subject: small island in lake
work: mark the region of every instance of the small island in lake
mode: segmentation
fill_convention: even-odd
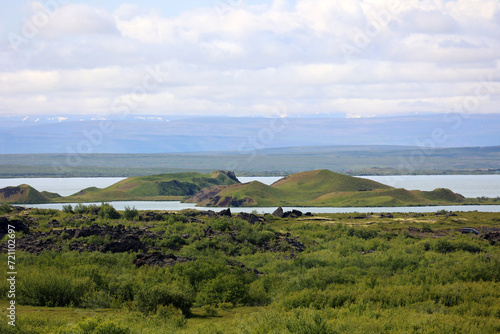
[[[242,184],[232,172],[218,171],[207,174],[194,173],[174,173],[128,178],[103,189],[93,187],[84,189],[70,196],[65,197],[49,192],[40,192],[28,185],[0,189],[0,202],[22,204],[127,201],[160,201],[175,200],[198,204],[199,206],[234,207],[304,206],[315,207],[383,207],[451,205],[478,204],[476,199],[469,199],[448,189],[438,188],[432,191],[408,190],[401,188],[395,188],[372,180],[336,173],[329,170],[322,169],[292,174],[281,179],[271,185],[266,185],[257,181]],[[483,200],[480,204],[492,204]]]

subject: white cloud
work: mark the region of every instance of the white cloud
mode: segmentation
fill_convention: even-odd
[[[148,92],[135,108],[135,113],[168,114],[189,113],[193,114],[270,115],[279,108],[290,114],[342,112],[349,115],[366,116],[426,111],[431,112],[445,112],[458,101],[462,101],[472,94],[476,85],[493,73],[499,81],[500,37],[500,3],[490,0],[412,0],[396,2],[389,0],[344,1],[340,0],[297,0],[296,5],[284,0],[275,0],[269,5],[251,6],[245,5],[229,6],[222,12],[215,7],[199,8],[184,12],[176,17],[167,17],[159,10],[142,5],[123,4],[112,12],[82,4],[68,4],[61,7],[38,35],[32,38],[21,53],[0,51],[0,79],[1,113],[36,114],[46,112],[108,113],[115,98],[126,97],[143,79],[148,66],[161,64],[168,74],[156,89]],[[496,86],[473,112],[499,112],[499,90]],[[351,47],[351,53],[346,55],[345,46]]]
[[[41,27],[40,32],[45,36],[51,38],[58,38],[69,35],[102,34],[112,34],[118,32],[115,20],[111,14],[102,9],[92,7],[88,5],[69,3],[61,6],[55,11],[50,14],[46,24]],[[41,13],[47,13],[47,10],[41,10],[43,5],[39,2],[35,1],[33,4],[33,15],[30,19],[36,22],[36,17]]]

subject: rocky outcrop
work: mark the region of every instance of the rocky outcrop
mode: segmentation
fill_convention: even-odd
[[[491,245],[495,245],[500,243],[500,229],[496,230],[489,231],[480,235],[481,237],[490,242]]]
[[[300,217],[304,214],[301,211],[297,210],[288,211],[284,212],[282,207],[279,207],[271,214],[279,218],[295,218]]]
[[[235,216],[238,218],[244,220],[245,220],[251,224],[254,224],[263,222],[263,219],[254,214],[242,212]]]
[[[145,265],[152,266],[156,266],[160,267],[171,266],[178,263],[182,263],[190,261],[195,261],[195,259],[187,257],[177,256],[173,254],[166,254],[159,252],[152,253],[137,254],[136,258],[133,262],[138,268]]]
[[[100,250],[101,252],[105,253],[109,252],[114,253],[135,252],[142,251],[146,251],[147,249],[146,245],[140,240],[137,236],[129,234],[122,238],[122,239],[105,244]]]
[[[9,220],[8,218],[4,217],[0,217],[0,239],[4,237],[8,232],[9,228],[9,225],[14,227],[15,232],[22,232],[26,234],[30,233],[29,227],[25,225],[22,221],[15,219]]]
[[[208,188],[203,189],[191,197],[186,200],[187,203],[197,203],[202,206],[223,207],[237,207],[254,206],[258,203],[255,200],[247,196],[241,198],[237,198],[233,196],[226,196],[222,195],[223,191],[227,189],[232,189],[232,187],[239,186],[240,184],[235,185],[219,186],[215,186]]]
[[[62,251],[61,240],[73,239],[69,244],[69,249],[73,251],[89,251],[110,252],[114,253],[147,251],[147,245],[141,241],[141,238],[158,238],[162,236],[164,232],[153,232],[135,227],[130,227],[126,228],[124,225],[110,226],[102,226],[94,224],[88,227],[84,227],[80,229],[62,229],[52,230],[48,232],[36,232],[25,236],[16,240],[16,249],[38,254],[44,251]],[[102,244],[91,244],[80,241],[79,237],[101,236],[112,241]],[[6,251],[6,244],[1,244],[0,251]]]
[[[51,227],[56,228],[60,226],[60,222],[55,219],[54,219],[48,223],[48,226]]]
[[[232,217],[231,211],[228,207],[227,209],[220,211],[218,215],[220,217]]]
[[[234,271],[236,269],[240,269],[247,272],[255,274],[256,276],[260,276],[266,274],[262,272],[261,272],[256,269],[252,269],[247,267],[242,263],[238,261],[230,259],[228,259],[227,262],[230,267],[230,271]]]
[[[38,191],[34,188],[28,185],[24,184],[23,185],[7,187],[0,189],[0,203],[21,203],[26,204],[47,203],[51,201],[51,199]],[[54,196],[58,194],[53,194]]]
[[[283,218],[284,212],[282,208],[283,207],[279,207],[271,214],[274,216],[279,218]]]

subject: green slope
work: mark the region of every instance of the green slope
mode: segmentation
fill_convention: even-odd
[[[325,170],[316,170],[291,175],[268,186],[258,182],[254,182],[223,187],[222,186],[207,188],[189,199],[188,201],[204,206],[331,206],[336,207],[387,206],[439,205],[464,203],[465,199],[460,195],[454,193],[447,189],[438,189],[429,192],[398,189],[373,181],[344,175]]]
[[[0,202],[4,203],[27,204],[47,203],[51,202],[53,198],[61,197],[57,194],[45,192],[41,193],[34,188],[25,184],[23,184],[18,186],[8,187],[0,189]]]
[[[465,197],[459,194],[455,193],[448,189],[440,188],[431,191],[414,191],[414,193],[421,197],[432,201],[439,202],[443,201],[449,203],[449,202],[454,203],[461,203],[465,201]]]
[[[315,170],[290,175],[272,184],[271,187],[283,190],[288,192],[293,191],[299,191],[304,194],[309,194],[354,191],[367,191],[381,189],[389,189],[392,187],[374,181],[350,176],[337,173],[327,170]]]
[[[239,182],[233,173],[220,171],[207,174],[202,174],[193,172],[185,173],[174,173],[128,178],[103,189],[93,187],[85,189],[73,195],[59,200],[61,201],[100,201],[123,200],[158,200],[179,199],[188,196],[192,196],[204,188],[219,185],[231,185]]]

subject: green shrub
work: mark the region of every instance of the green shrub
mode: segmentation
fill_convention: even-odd
[[[169,305],[157,305],[156,316],[159,318],[166,320],[170,319],[176,316],[181,316],[183,315],[182,311],[171,304],[167,304]]]
[[[231,220],[227,218],[214,218],[208,221],[209,226],[214,230],[221,231],[225,231],[230,229],[230,227],[232,224]]]
[[[158,305],[168,305],[170,304],[179,309],[186,315],[190,315],[190,309],[193,304],[193,294],[189,286],[183,285],[175,282],[169,284],[164,283],[146,286],[139,290],[138,291],[135,297],[136,308],[144,314],[156,313]]]
[[[244,274],[228,273],[220,273],[218,276],[204,284],[197,297],[198,303],[202,305],[216,305],[223,302],[230,302],[234,304],[244,304],[249,301],[249,294],[248,279],[244,278]]]
[[[110,320],[103,319],[100,317],[95,317],[91,318],[87,318],[80,321],[77,325],[80,334],[130,334],[130,329],[114,321]]]
[[[114,207],[109,204],[105,203],[101,203],[103,204],[100,206],[98,215],[102,218],[105,219],[118,219],[120,218],[120,214],[118,213]]]
[[[114,300],[111,295],[107,292],[101,290],[97,291],[92,291],[87,293],[83,296],[81,301],[80,306],[84,308],[109,308],[113,304]]]
[[[224,310],[229,310],[234,308],[234,304],[232,303],[226,302],[222,302],[217,305],[218,308]]]
[[[339,308],[348,302],[352,303],[356,299],[353,293],[344,289],[332,289],[323,291],[312,289],[305,289],[296,292],[292,292],[286,295],[281,303],[286,309],[309,308],[313,308],[318,310],[328,308]]]
[[[217,308],[212,305],[204,305],[203,307],[204,315],[209,317],[213,317],[218,316],[218,312]]]
[[[239,327],[243,333],[286,333],[309,334],[334,334],[339,332],[335,330],[327,323],[326,316],[320,311],[308,309],[300,309],[296,310],[291,314],[276,309],[257,313],[243,320]]]
[[[202,285],[206,282],[214,278],[218,275],[222,273],[226,273],[227,271],[226,263],[223,259],[219,258],[212,252],[213,255],[211,259],[207,259],[206,261],[191,261],[181,264],[176,265],[171,268],[172,272],[177,274],[188,279],[191,286],[193,286],[195,290],[199,290]]]
[[[123,218],[127,220],[138,220],[139,216],[139,212],[135,207],[131,208],[129,206],[125,206],[124,215],[123,213]]]
[[[64,205],[63,204],[62,211],[66,213],[73,214],[74,212],[71,204],[66,204],[68,205]]]
[[[128,275],[126,276],[122,275],[111,280],[108,284],[108,290],[112,296],[121,301],[131,301],[134,299],[134,295],[138,289],[138,284],[134,276]]]
[[[431,247],[431,249],[437,252],[442,253],[446,253],[455,251],[455,248],[450,241],[450,240],[442,238],[435,240]]]
[[[6,203],[2,203],[1,205],[0,203],[0,214],[4,214],[9,213],[13,211],[13,209],[12,205]]]
[[[300,310],[295,310],[293,316],[285,318],[285,326],[287,330],[291,333],[310,334],[331,334],[335,333],[329,328],[325,318],[318,312],[306,309],[302,309]]]
[[[76,278],[67,272],[52,269],[43,272],[35,271],[25,273],[18,278],[19,289],[18,300],[21,305],[46,306],[62,306],[79,305],[83,296],[87,291],[91,290],[94,286],[88,278]]]

